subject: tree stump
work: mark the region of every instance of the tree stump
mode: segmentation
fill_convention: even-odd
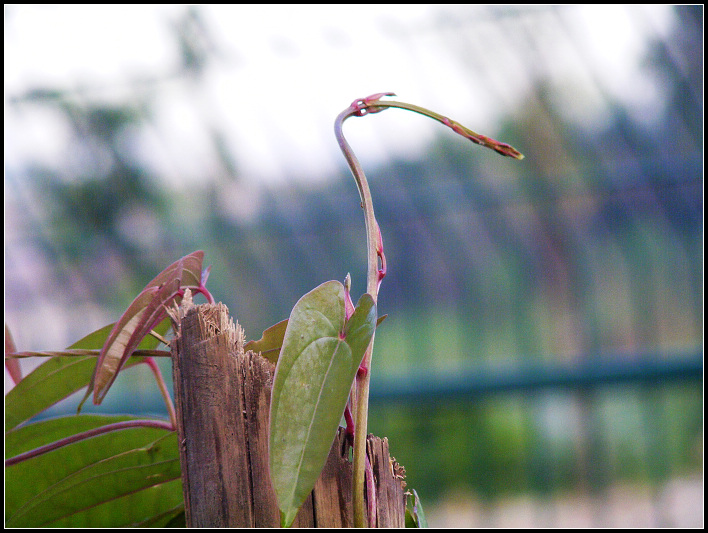
[[[173,317],[179,328],[172,349],[174,391],[180,444],[180,455],[187,527],[279,527],[279,511],[269,475],[268,458],[268,436],[270,397],[274,367],[267,359],[250,351],[245,354],[243,329],[229,317],[227,307],[222,304],[194,306],[187,296]],[[297,527],[353,527],[352,498],[352,466],[344,431],[341,427],[336,436],[324,469],[312,492],[300,510],[293,525]],[[377,508],[376,523],[378,527],[405,527],[404,469],[389,455],[387,440],[368,435],[367,450],[374,474]]]

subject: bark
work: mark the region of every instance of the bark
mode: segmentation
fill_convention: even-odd
[[[279,513],[268,470],[268,418],[274,366],[265,358],[250,351],[243,353],[244,331],[228,317],[228,309],[223,304],[194,306],[187,299],[172,318],[179,324],[178,333],[172,345],[173,377],[178,426],[186,518],[188,527],[279,527]],[[332,446],[325,468],[295,520],[294,527],[349,527],[353,526],[352,507],[352,468],[349,444],[341,427]],[[368,435],[367,446],[375,480],[377,509],[377,527],[405,527],[404,469],[389,456],[387,440]]]

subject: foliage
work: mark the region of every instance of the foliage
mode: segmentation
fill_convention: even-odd
[[[6,525],[27,527],[96,525],[176,525],[182,515],[179,457],[174,409],[151,352],[168,326],[168,310],[190,292],[202,293],[213,304],[213,298],[205,286],[210,269],[202,270],[203,252],[198,251],[179,259],[150,281],[115,324],[96,331],[64,351],[45,354],[17,353],[13,346],[5,348],[15,357],[48,354],[51,358],[19,383],[6,397]],[[341,419],[344,414],[349,435],[354,435],[353,496],[354,524],[363,527],[365,515],[375,522],[374,480],[365,449],[371,357],[377,320],[377,295],[387,269],[381,233],[375,217],[367,179],[341,131],[345,119],[379,112],[394,106],[433,118],[475,143],[519,160],[524,157],[511,146],[477,133],[444,116],[411,104],[380,100],[394,93],[380,93],[355,101],[335,119],[335,134],[359,188],[367,233],[367,289],[354,307],[350,294],[350,280],[325,282],[305,295],[295,305],[289,319],[267,329],[260,340],[247,344],[277,364],[271,398],[269,453],[270,472],[281,513],[281,525],[290,526],[322,470]],[[32,422],[31,418],[89,382],[82,404],[93,392],[93,403],[100,404],[122,368],[142,361],[150,366],[167,404],[171,421],[92,415],[83,415]],[[406,518],[411,526],[425,526],[425,518],[416,492]],[[7,363],[13,377],[19,379],[18,365]],[[369,497],[367,513],[364,509],[364,484]],[[130,499],[130,512],[120,512]]]
[[[407,528],[424,528],[428,527],[427,520],[419,497],[416,491],[413,489],[410,495],[411,497],[407,500],[405,521]]]
[[[327,458],[361,360],[374,332],[376,321],[376,307],[370,295],[364,294],[351,315],[345,311],[345,288],[340,282],[330,281],[319,286],[301,298],[294,307],[289,320],[274,379],[270,416],[271,426],[269,456],[271,476],[281,510],[283,526],[289,526],[318,478]]]
[[[59,401],[86,386],[96,365],[96,356],[114,325],[110,325],[89,335],[45,362],[21,380],[5,397],[6,428],[5,439],[5,527],[50,527],[161,526],[179,517],[183,510],[183,503],[176,432],[167,423],[156,419],[142,419],[132,416],[77,415],[36,421],[32,419]],[[147,336],[139,345],[139,354],[154,349],[160,341]],[[128,367],[144,362],[145,357],[133,354],[123,366]]]
[[[168,267],[152,280],[135,299],[114,326],[102,348],[95,367],[95,371],[87,390],[86,397],[93,392],[95,405],[100,404],[121,368],[142,340],[161,322],[165,320],[167,307],[188,288],[206,294],[211,302],[213,300],[204,286],[208,277],[209,270],[202,271],[203,252],[198,251],[180,259]]]

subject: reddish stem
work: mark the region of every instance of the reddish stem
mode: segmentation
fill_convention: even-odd
[[[154,376],[159,388],[166,405],[172,426],[172,429],[177,429],[177,422],[175,410],[173,403],[158,365],[157,364],[153,357],[148,357],[144,359],[144,363],[148,365]]]
[[[103,434],[114,431],[139,427],[151,427],[170,431],[174,431],[172,424],[166,422],[146,419],[147,420],[136,420],[119,422],[103,426],[67,437],[23,453],[5,460],[5,466],[7,467],[32,458],[49,452],[64,446]]]

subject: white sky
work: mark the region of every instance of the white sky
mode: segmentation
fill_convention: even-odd
[[[333,118],[354,99],[382,91],[395,91],[401,99],[447,114],[480,132],[492,135],[501,112],[519,106],[530,81],[520,76],[522,57],[513,55],[514,46],[523,44],[516,35],[502,35],[498,26],[489,23],[488,7],[420,5],[248,6],[211,5],[199,6],[216,57],[199,83],[169,77],[180,61],[171,27],[187,8],[183,5],[109,6],[85,5],[11,6],[5,9],[5,91],[8,98],[38,87],[70,89],[91,99],[116,103],[134,98],[143,90],[156,93],[151,110],[154,127],[141,130],[135,151],[145,164],[173,184],[202,179],[218,170],[206,128],[209,123],[224,132],[242,173],[251,180],[317,179],[343,166],[332,132]],[[670,11],[667,7],[601,6],[575,6],[564,11],[564,20],[604,76],[602,81],[611,93],[650,105],[659,96],[637,76],[637,62],[651,33],[667,31]],[[396,109],[372,118],[347,122],[346,133],[365,165],[395,155],[407,158],[422,150],[438,131],[432,122]],[[29,157],[67,165],[67,130],[60,117],[40,110],[9,111],[6,104],[6,150],[6,165],[20,165]],[[534,36],[545,45],[547,75],[564,84],[573,79],[588,84],[573,52],[562,49],[542,20]],[[583,120],[599,120],[602,102],[587,88],[580,99],[569,97],[568,112]],[[465,63],[481,64],[491,79],[472,79]],[[139,80],[159,80],[155,85],[135,85]],[[454,53],[460,42],[470,50]],[[435,29],[442,19],[446,30]]]
[[[199,81],[171,77],[181,61],[172,29],[187,8],[183,5],[108,6],[84,5],[5,5],[5,165],[18,175],[29,161],[69,170],[82,168],[89,159],[78,151],[65,117],[44,105],[8,105],[8,100],[34,88],[65,89],[79,99],[119,104],[150,95],[150,123],[139,130],[131,147],[136,157],[172,186],[213,178],[220,170],[207,127],[214,127],[223,133],[236,161],[240,177],[247,182],[277,183],[285,179],[318,180],[345,166],[331,130],[335,116],[356,98],[383,91],[395,91],[401,99],[448,115],[477,131],[493,136],[501,115],[520,108],[532,81],[528,76],[528,42],[534,40],[540,73],[555,86],[567,88],[566,114],[575,121],[602,122],[604,101],[597,84],[608,94],[631,103],[646,116],[662,100],[655,84],[642,73],[639,63],[649,39],[668,31],[672,22],[670,6],[570,6],[561,10],[565,35],[558,35],[559,17],[545,8],[519,7],[525,14],[497,22],[483,5],[251,6],[199,5],[215,56]],[[442,128],[431,121],[396,109],[372,117],[347,122],[345,133],[365,166],[392,157],[416,157]],[[589,65],[579,63],[578,51],[563,46],[572,34]],[[587,79],[590,71],[599,78]]]

